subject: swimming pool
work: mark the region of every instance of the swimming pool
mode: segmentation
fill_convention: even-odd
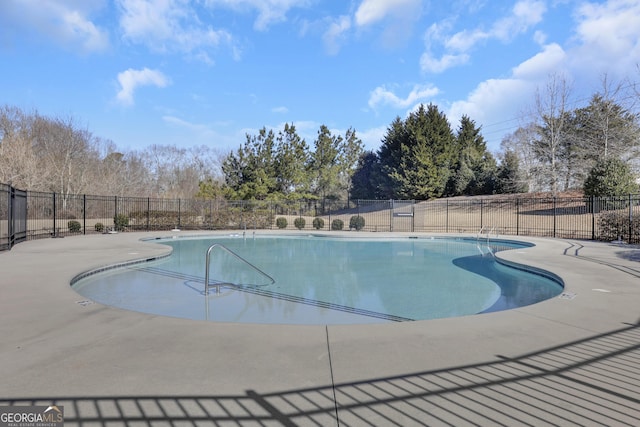
[[[155,240],[174,248],[171,256],[154,261],[138,263],[83,276],[72,284],[77,293],[96,302],[135,311],[192,319],[203,319],[222,322],[320,324],[369,323],[416,320],[461,316],[508,309],[533,304],[560,294],[563,288],[560,280],[549,273],[508,266],[496,261],[493,253],[503,250],[522,248],[530,245],[513,241],[457,238],[342,238],[323,235],[287,236],[251,236],[233,235]],[[225,250],[212,249],[210,264],[210,282],[212,286],[209,295],[204,295],[205,253],[214,244],[223,245]]]

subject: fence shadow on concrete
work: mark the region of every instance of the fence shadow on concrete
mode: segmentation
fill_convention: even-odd
[[[499,425],[637,425],[640,418],[640,319],[637,324],[625,326],[617,330],[518,357],[497,356],[496,361],[441,370],[420,372],[404,375],[271,393],[261,393],[252,389],[237,395],[133,396],[53,396],[33,398],[1,398],[0,405],[64,405],[65,425],[144,425],[326,426]]]

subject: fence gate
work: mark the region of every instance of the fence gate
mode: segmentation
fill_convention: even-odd
[[[414,200],[406,201],[408,200],[391,200],[391,211],[392,215],[391,222],[391,231],[398,232],[414,232],[414,212],[415,214],[414,205],[415,205]]]
[[[8,230],[8,249],[11,249],[12,246],[26,240],[27,234],[27,191],[19,190],[9,186]]]

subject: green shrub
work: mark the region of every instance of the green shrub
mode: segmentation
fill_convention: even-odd
[[[279,229],[284,229],[286,228],[288,223],[287,222],[286,218],[282,217],[278,217],[276,220],[276,224]]]
[[[613,158],[605,158],[598,161],[589,173],[585,181],[583,190],[585,196],[591,196],[587,203],[588,212],[598,213],[601,211],[607,211],[628,208],[628,195],[638,191],[638,185],[636,184],[634,175],[629,164],[619,159]]]
[[[584,195],[600,197],[605,196],[622,196],[637,192],[638,188],[630,164],[621,160],[612,157],[599,160],[589,173],[584,184]]]
[[[598,220],[598,240],[608,241],[623,240],[629,243],[637,243],[640,239],[640,221],[634,221],[630,222],[628,209],[623,209],[616,211],[611,211],[600,213]]]
[[[73,233],[77,233],[81,231],[81,223],[75,220],[69,220],[67,224],[69,231]]]
[[[299,217],[295,219],[294,222],[295,227],[301,230],[305,227],[306,222],[304,218],[300,217]]]
[[[350,229],[354,229],[357,231],[359,231],[363,229],[365,225],[365,219],[362,217],[358,215],[359,216],[353,216],[350,218],[349,227]]]
[[[313,221],[313,227],[317,230],[324,228],[324,221],[322,218],[318,217],[315,217]]]
[[[343,229],[344,225],[344,222],[340,219],[335,219],[332,221],[331,228],[331,229],[335,231],[339,231]]]
[[[129,219],[126,215],[122,214],[117,214],[114,218],[114,227],[115,231],[124,231],[125,227],[129,226]]]
[[[104,231],[104,227],[103,223],[99,222],[98,221],[95,225],[95,231],[100,233]]]

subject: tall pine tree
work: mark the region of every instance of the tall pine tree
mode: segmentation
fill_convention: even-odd
[[[454,137],[449,123],[445,115],[434,104],[429,104],[426,109],[423,104],[415,111],[410,114],[404,122],[397,118],[388,130],[378,154],[380,159],[381,172],[389,178],[383,184],[383,194],[393,198],[423,200],[443,196],[448,178],[452,161],[452,152]]]
[[[486,143],[481,133],[481,129],[465,114],[461,119],[455,142],[455,155],[457,159],[454,165],[448,187],[447,195],[469,195],[492,194],[494,187],[496,164],[494,157],[487,149]]]

